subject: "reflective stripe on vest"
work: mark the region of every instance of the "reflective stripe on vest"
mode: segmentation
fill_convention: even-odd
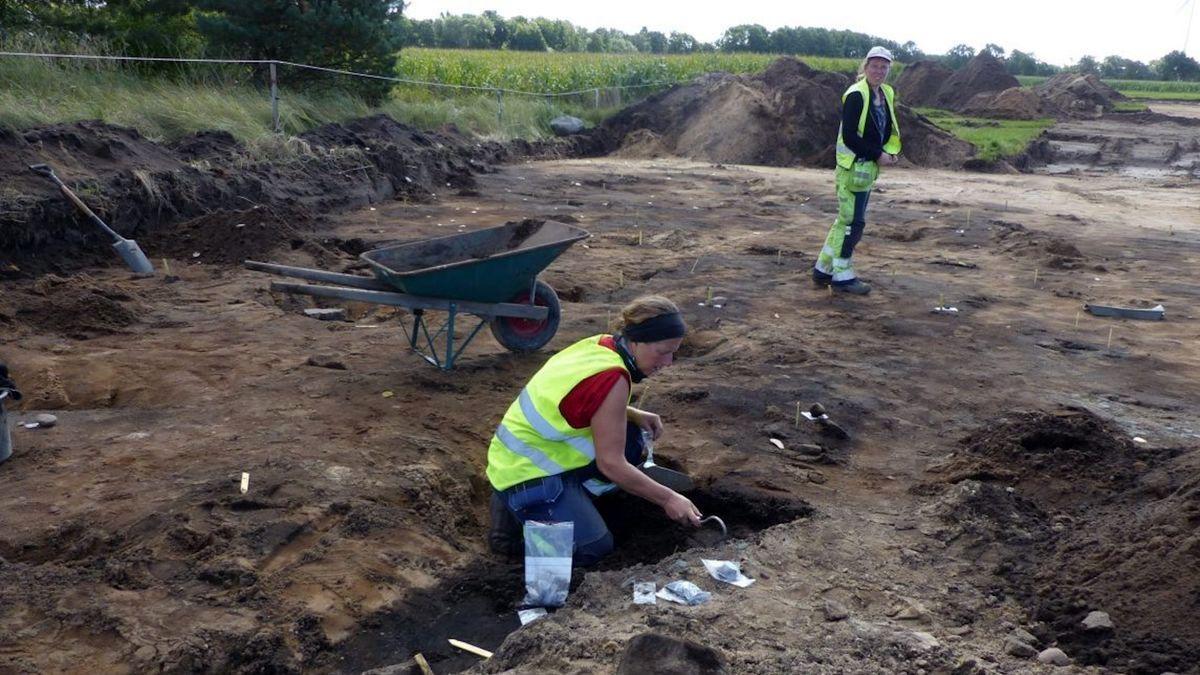
[[[591,428],[575,429],[563,418],[558,406],[578,383],[595,374],[616,368],[626,370],[619,354],[599,344],[601,334],[581,340],[552,357],[532,378],[508,409],[489,445],[487,474],[492,486],[499,490],[536,478],[560,473],[587,465],[595,459],[595,447]]]
[[[882,148],[889,154],[898,154],[901,149],[900,135],[895,106],[895,94],[893,88],[884,82],[880,87],[884,94],[887,104],[892,127],[891,136]],[[842,97],[843,107],[848,94],[858,91],[864,100],[858,123],[858,134],[861,138],[865,132],[868,109],[871,99],[869,86],[865,77],[853,84],[845,91]],[[856,155],[844,142],[842,125],[839,123],[836,145],[836,157],[838,166],[848,169],[852,167]]]

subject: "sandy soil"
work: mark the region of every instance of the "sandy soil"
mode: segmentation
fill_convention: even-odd
[[[436,370],[403,348],[397,312],[352,304],[349,322],[320,323],[299,313],[308,301],[271,293],[264,275],[182,257],[170,261],[178,280],[133,280],[116,268],[6,282],[0,305],[3,353],[28,396],[18,418],[53,410],[58,427],[15,431],[16,455],[0,469],[0,671],[351,672],[397,664],[390,672],[413,672],[412,653],[422,651],[439,674],[474,666],[488,672],[665,672],[669,661],[709,672],[1050,672],[1004,642],[1020,627],[1037,650],[1055,643],[1081,666],[1137,673],[1197,672],[1200,525],[1198,286],[1200,192],[1188,175],[986,175],[914,168],[888,172],[872,197],[868,233],[856,258],[875,292],[864,298],[833,296],[812,287],[807,273],[836,208],[829,171],[717,165],[680,160],[595,159],[514,164],[479,178],[476,188],[421,204],[392,202],[334,217],[318,235],[325,250],[285,246],[270,257],[277,262],[351,269],[355,260],[336,244],[428,237],[528,217],[567,219],[593,232],[542,274],[565,301],[559,334],[541,352],[518,357],[481,335],[452,373]],[[669,425],[658,454],[701,482],[700,504],[732,525],[731,541],[683,532],[628,500],[610,507],[622,550],[603,569],[579,574],[567,608],[517,631],[521,567],[486,554],[485,445],[505,406],[551,351],[602,329],[621,304],[648,291],[679,300],[692,327],[678,363],[637,392]],[[692,579],[715,595],[702,607],[632,606],[629,581]],[[1166,306],[1166,322],[1099,319],[1080,311],[1083,303]],[[700,568],[700,557],[737,558],[756,583],[747,590],[718,586]],[[794,415],[817,400],[852,433],[851,442],[833,441]],[[688,639],[715,651],[646,648],[621,665],[627,642],[646,632]],[[445,646],[449,636],[497,651],[485,664]],[[1114,629],[1085,632],[1078,623],[1092,609],[1109,613]],[[939,303],[960,309],[955,317],[930,313]]]

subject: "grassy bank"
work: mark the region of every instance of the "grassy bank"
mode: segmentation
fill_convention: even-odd
[[[931,108],[920,108],[917,110],[943,129],[976,146],[978,158],[988,161],[1007,158],[1021,153],[1032,139],[1037,137],[1041,132],[1054,124],[1052,117],[1035,120],[999,120],[965,117],[949,111]]]

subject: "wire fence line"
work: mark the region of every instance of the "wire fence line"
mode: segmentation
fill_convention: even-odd
[[[503,99],[505,95],[524,96],[547,99],[594,94],[596,107],[600,106],[601,91],[615,91],[620,101],[620,91],[664,87],[685,83],[689,80],[666,81],[628,85],[599,86],[563,92],[539,92],[492,86],[461,85],[372,74],[280,60],[262,59],[216,59],[74,54],[0,51],[0,57],[26,57],[56,59],[98,60],[134,62],[161,62],[184,63],[262,65],[269,66],[269,80],[273,130],[277,133],[282,132],[279,114],[279,102],[277,66],[285,66],[340,75],[387,81],[401,84],[494,94],[497,98],[499,116],[503,115]]]

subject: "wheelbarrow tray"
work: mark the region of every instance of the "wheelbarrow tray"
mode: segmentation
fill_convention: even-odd
[[[367,251],[359,257],[369,264],[379,280],[405,293],[418,296],[495,303],[513,300],[521,290],[529,290],[538,274],[575,242],[591,236],[586,230],[556,221],[526,220],[470,232],[400,244]]]

